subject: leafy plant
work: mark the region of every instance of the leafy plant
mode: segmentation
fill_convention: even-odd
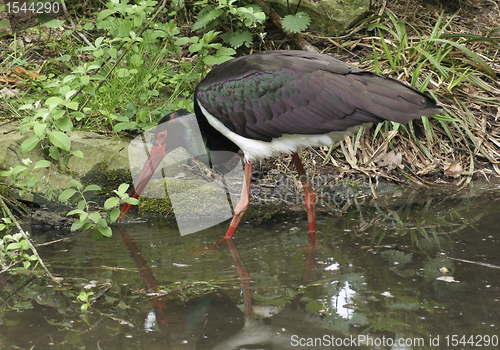
[[[91,305],[92,300],[95,298],[93,297],[94,293],[95,292],[82,290],[78,296],[77,295],[77,300],[81,302],[82,304],[80,308],[82,312],[86,312],[87,310]]]
[[[13,234],[7,234],[3,236],[0,240],[0,261],[3,269],[5,269],[8,265],[12,266],[18,263],[18,262],[22,262],[25,269],[28,269],[33,261],[38,261],[38,257],[34,254],[30,254],[31,248],[32,248],[28,241],[25,238],[22,233],[17,233]],[[7,221],[9,219],[4,217],[3,222],[9,225],[12,223]],[[0,228],[3,225],[5,224],[0,224]]]
[[[25,192],[37,192],[39,184],[42,180],[35,176],[33,172],[36,169],[41,168],[45,168],[49,167],[51,163],[46,160],[41,160],[37,162],[34,166],[31,166],[32,162],[30,158],[22,159],[23,165],[19,165],[6,171],[1,171],[0,176],[6,177],[9,182],[11,186],[18,188],[21,197]]]
[[[3,223],[0,223],[0,231],[6,230],[7,233],[10,232],[11,227],[15,226],[15,225],[11,220],[11,219],[7,217],[3,217],[1,221],[3,221]]]
[[[305,31],[309,25],[311,20],[308,14],[304,12],[298,12],[293,15],[288,15],[284,17],[282,23],[285,30],[291,33],[299,33]]]
[[[22,143],[20,149],[21,153],[29,152],[39,144],[44,148],[48,147],[49,156],[57,161],[62,153],[63,157],[63,162],[67,166],[71,154],[83,159],[83,153],[80,151],[71,150],[71,141],[69,137],[66,133],[73,130],[73,123],[68,114],[69,110],[73,111],[72,114],[74,118],[82,118],[83,114],[76,111],[78,108],[78,102],[72,101],[72,97],[76,91],[67,83],[73,81],[73,75],[62,80],[55,80],[43,85],[47,90],[55,93],[43,102],[41,100],[23,105],[18,109],[23,110],[32,110],[35,115],[24,117],[24,123],[20,128],[21,135],[32,129],[34,133]],[[48,144],[40,142],[48,138]]]
[[[225,47],[220,43],[213,43],[221,32],[207,31],[201,36],[182,36],[175,20],[162,23],[153,23],[139,38],[136,34],[143,25],[142,19],[152,15],[153,8],[149,6],[136,7],[125,2],[109,2],[106,9],[99,14],[96,25],[98,29],[107,31],[107,35],[97,38],[93,47],[87,47],[82,50],[93,54],[94,64],[101,67],[101,71],[90,78],[82,91],[89,99],[83,105],[86,113],[98,112],[101,117],[97,119],[83,119],[85,126],[98,122],[102,125],[106,124],[116,132],[127,130],[145,130],[150,128],[164,115],[176,109],[190,107],[189,99],[198,83],[205,75],[208,67],[231,59],[235,53],[233,49]],[[190,61],[183,60],[179,53],[187,49],[190,55],[195,55],[198,59],[194,64]],[[162,107],[157,107],[161,89],[169,95],[166,102],[161,103]],[[104,64],[109,57],[117,61],[117,66],[109,67]],[[165,60],[172,61],[173,56],[177,61],[178,65],[165,64]],[[92,29],[93,24],[87,24],[88,29]],[[125,112],[121,106],[128,106]],[[151,104],[150,110],[144,107]]]
[[[127,191],[130,185],[126,184],[121,184],[118,189],[113,191],[117,195],[107,199],[104,204],[104,209],[106,213],[105,217],[97,210],[91,210],[98,204],[85,198],[85,194],[91,191],[100,191],[101,187],[94,185],[90,185],[84,188],[79,181],[72,179],[71,182],[75,185],[76,189],[72,188],[64,190],[59,196],[58,200],[61,202],[66,202],[75,195],[73,202],[77,204],[77,208],[67,213],[67,216],[78,215],[79,219],[71,226],[71,232],[81,228],[84,233],[90,230],[94,240],[101,240],[102,236],[111,237],[112,231],[108,224],[116,222],[120,214],[120,210],[119,205],[125,203],[137,206],[138,200],[128,196]]]
[[[260,7],[254,4],[249,4],[242,6],[237,6],[240,4],[235,0],[219,0],[216,5],[211,5],[211,1],[203,0],[195,3],[202,8],[198,15],[198,20],[194,23],[192,31],[205,31],[214,28],[219,25],[228,28],[227,33],[222,36],[225,43],[236,49],[243,45],[249,48],[252,41],[252,34],[251,30],[257,29],[261,31],[264,30],[262,26],[266,18],[265,14]]]

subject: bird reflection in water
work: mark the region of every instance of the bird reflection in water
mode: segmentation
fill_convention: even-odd
[[[257,312],[262,314],[262,308],[252,306],[251,276],[233,240],[222,240],[211,249],[223,249],[226,244],[241,282],[241,295],[243,299],[244,312],[237,307],[235,302],[223,291],[213,292],[200,297],[191,298],[184,302],[175,299],[170,295],[161,295],[160,286],[137,246],[122,226],[119,228],[123,242],[129,251],[143,281],[154,308],[154,315],[148,314],[146,322],[150,325],[155,323],[169,345],[192,349],[235,349],[243,347],[273,349],[302,348],[298,346],[292,346],[291,337],[321,337],[326,334],[334,334],[335,332],[324,327],[320,317],[304,311],[305,303],[301,302],[302,292],[298,292],[288,305],[280,309],[275,310],[260,318],[256,317]],[[306,286],[316,266],[315,249],[315,236],[310,234],[304,265],[301,284]],[[345,337],[347,334],[338,334]],[[210,254],[209,250],[204,254]]]

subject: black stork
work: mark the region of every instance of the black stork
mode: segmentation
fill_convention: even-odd
[[[387,120],[403,124],[422,116],[429,116],[440,113],[441,109],[433,99],[398,80],[382,76],[356,68],[324,54],[302,51],[269,51],[233,59],[213,68],[197,86],[194,96],[194,110],[207,150],[237,152],[241,149],[245,156],[244,178],[240,200],[234,209],[234,214],[225,238],[232,238],[237,226],[248,206],[252,162],[283,153],[291,153],[304,190],[310,235],[316,232],[315,209],[316,196],[309,182],[298,153],[301,148],[313,146],[329,146],[343,138],[345,134],[355,132],[361,125],[380,122]],[[166,136],[179,138],[179,130],[170,134],[166,127],[162,128],[160,124],[176,118],[177,114],[173,113],[162,118],[156,130],[150,155],[131,194],[135,199],[139,196],[163,158],[169,151]],[[183,130],[180,138],[187,138],[190,130]],[[122,216],[131,208],[126,204],[122,209]]]

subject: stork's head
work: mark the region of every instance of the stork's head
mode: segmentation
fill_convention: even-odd
[[[193,147],[200,148],[200,141],[193,140],[193,127],[192,123],[195,122],[195,118],[189,118],[188,110],[182,109],[171,113],[163,117],[155,128],[151,142],[151,148],[147,159],[137,179],[134,183],[134,187],[129,196],[136,198],[141,194],[163,159],[168,153],[177,148],[182,147],[191,152]],[[130,210],[131,204],[125,204],[122,209],[119,219]],[[196,149],[194,152],[200,154],[200,150]]]

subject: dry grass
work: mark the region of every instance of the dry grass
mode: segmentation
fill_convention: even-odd
[[[325,172],[329,167],[338,172],[336,178],[342,178],[345,174],[365,177],[384,178],[391,181],[404,182],[410,181],[418,185],[431,186],[452,184],[461,187],[469,183],[474,175],[486,178],[500,174],[500,85],[496,77],[500,72],[500,9],[497,3],[489,0],[472,2],[463,1],[454,5],[455,9],[443,8],[435,4],[400,0],[393,2],[379,4],[380,8],[374,11],[381,14],[389,10],[394,16],[393,21],[389,17],[371,18],[371,27],[387,27],[395,32],[399,29],[407,31],[399,38],[392,37],[382,30],[367,30],[367,23],[363,23],[347,35],[337,38],[324,38],[309,33],[305,36],[324,53],[333,55],[367,70],[377,71],[406,81],[433,95],[445,109],[444,115],[424,119],[399,129],[390,123],[378,125],[377,129],[363,130],[328,149],[305,150],[302,155],[312,177]],[[434,64],[429,59],[425,63],[421,55],[435,56],[447,54],[442,60]],[[274,167],[284,168],[280,163],[288,163],[290,159],[286,157],[272,160]],[[287,46],[286,42],[276,43],[272,46],[280,47]],[[397,19],[404,22],[404,29],[399,28]],[[445,47],[444,40],[457,44]],[[424,41],[429,38],[434,38],[432,44]]]

